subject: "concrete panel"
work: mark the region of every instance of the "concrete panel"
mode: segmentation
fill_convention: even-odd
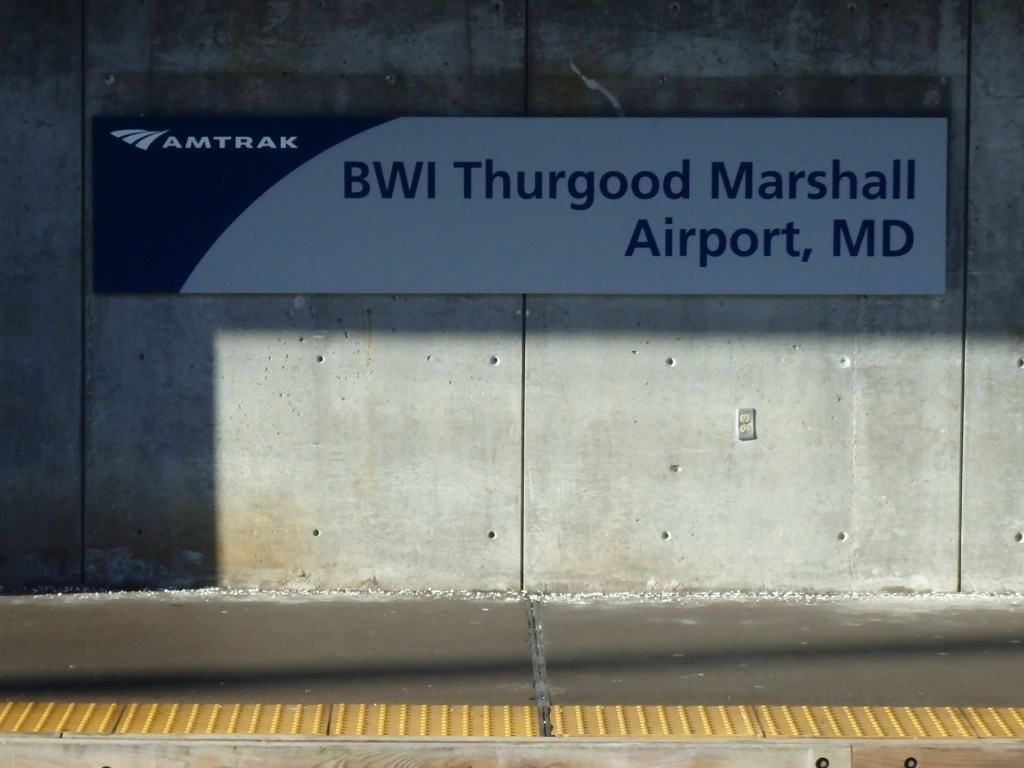
[[[206,113],[404,115],[519,114],[523,106],[524,0],[496,3],[489,0],[442,0],[390,3],[385,11],[374,0],[323,0],[313,3],[154,0],[148,3],[126,4],[117,0],[98,0],[87,7],[88,68],[86,78],[89,113],[202,114]]]
[[[612,298],[531,299],[527,350],[525,571],[530,588],[555,590],[664,589],[956,589],[959,363],[955,318],[944,300],[697,300],[666,298],[640,301]],[[756,441],[737,440],[737,408],[756,408]]]
[[[1020,43],[1024,30],[1024,8],[1018,3],[987,0],[974,3],[972,69],[967,343],[966,348],[963,507],[963,588],[978,591],[1020,591],[1024,586],[1024,477],[1020,471],[1024,458],[1024,250],[1022,177],[1024,173],[1024,86],[1019,78],[1024,56]]]
[[[254,303],[183,297],[163,300],[128,298],[108,302],[91,327],[92,378],[88,456],[90,511],[87,521],[88,581],[97,584],[220,584],[238,586],[315,588],[366,587],[513,588],[519,585],[521,316],[520,299],[340,298],[266,298]]]
[[[520,525],[521,301],[514,299],[409,299],[391,298],[320,301],[297,299],[289,308],[290,327],[285,331],[224,330],[216,335],[215,408],[219,560],[224,583],[325,587],[442,588],[506,589],[519,587]],[[275,312],[268,308],[259,325],[272,326]]]
[[[519,587],[520,531],[521,298],[120,297],[91,295],[88,307],[91,390],[88,406],[87,509],[88,579],[93,584],[208,584],[307,587]],[[371,2],[283,3],[179,2],[140,3],[92,2],[87,9],[88,61],[86,76],[87,113],[517,114],[523,106],[523,4],[468,1],[381,6]]]
[[[80,287],[81,163],[80,130],[81,10],[79,2],[14,0],[0,4],[0,106],[3,116],[0,176],[4,181],[0,197],[0,393],[0,579],[0,585],[10,588],[28,585],[66,585],[79,583],[81,558],[80,513],[81,334]]]
[[[530,589],[658,589],[951,590],[957,587],[962,285],[962,140],[965,115],[966,5],[921,1],[895,9],[882,2],[850,4],[730,2],[695,10],[689,4],[531,3],[530,109],[535,114],[948,114],[951,131],[948,284],[945,296],[931,299],[533,298],[528,303],[525,445],[526,466],[525,571]],[[736,410],[757,408],[757,441],[737,441]]]
[[[211,336],[223,321],[225,311],[213,302],[194,299],[186,303],[128,298],[90,302],[86,464],[87,512],[85,521],[86,583],[93,586],[193,586],[217,583],[216,520],[213,453],[215,440],[212,384],[214,365]]]
[[[587,3],[582,0],[535,0],[530,4],[529,75],[528,103],[531,114],[683,115],[718,114],[949,114],[951,107],[944,92],[953,89],[953,111],[963,111],[967,4],[962,0],[912,0],[898,5],[884,0],[842,3],[801,0],[794,2],[744,0],[698,3],[683,3],[643,0],[625,5],[612,2]]]

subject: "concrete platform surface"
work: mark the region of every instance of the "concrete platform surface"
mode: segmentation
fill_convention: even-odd
[[[669,597],[589,597],[498,595],[384,595],[199,592],[0,596],[0,701],[368,702],[527,705],[548,698],[551,704],[631,704],[1024,706],[1024,598],[963,596],[842,597],[709,595]]]
[[[64,701],[161,701],[330,703],[343,701],[529,704],[534,693],[527,608],[522,600],[501,598],[459,599],[231,593],[203,591],[18,597],[0,597],[0,700],[45,699]]]
[[[1019,599],[959,597],[888,597],[823,599],[793,596],[777,599],[691,599],[662,603],[630,603],[540,604],[548,685],[553,703],[679,704],[929,706],[1021,706],[1024,696],[1024,606]]]

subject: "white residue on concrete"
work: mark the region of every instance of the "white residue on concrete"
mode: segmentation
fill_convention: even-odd
[[[582,83],[589,89],[594,90],[602,94],[609,102],[613,107],[619,116],[624,116],[625,114],[618,99],[606,87],[596,80],[585,76],[577,66],[574,61],[570,61],[570,66],[575,74],[579,77]]]

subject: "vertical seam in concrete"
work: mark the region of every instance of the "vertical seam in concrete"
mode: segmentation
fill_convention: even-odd
[[[527,380],[526,376],[527,334],[527,294],[521,296],[521,369],[520,402],[520,516],[519,586],[520,590],[525,590],[526,519],[526,448],[525,441],[526,419],[526,390]],[[524,5],[523,26],[524,31],[523,46],[523,116],[529,116],[529,0],[523,0]]]
[[[957,592],[963,592],[964,529],[966,436],[966,422],[967,400],[966,388],[967,370],[969,262],[971,166],[971,128],[972,112],[971,108],[973,61],[973,0],[967,1],[966,39],[964,150],[964,159],[962,271],[961,366],[960,472],[958,494],[958,541],[957,564]]]
[[[523,47],[524,51],[523,66],[523,112],[524,116],[529,116],[530,112],[530,50],[529,39],[530,35],[529,12],[529,0],[523,0],[524,4],[524,32]]]
[[[523,293],[520,307],[521,323],[521,370],[520,393],[520,474],[519,482],[520,504],[519,590],[525,590],[526,488],[526,450],[525,441],[526,419],[526,402],[527,308],[527,296]]]
[[[80,261],[79,372],[79,477],[78,481],[79,501],[79,581],[81,586],[85,586],[86,576],[86,431],[87,427],[86,408],[87,354],[87,299],[88,279],[86,263],[86,186],[87,119],[86,110],[86,0],[80,0],[79,10],[80,14],[79,101],[80,123]]]
[[[538,602],[532,598],[528,598],[527,603],[533,670],[534,697],[540,728],[540,735],[544,737],[552,736],[550,717],[551,706],[550,701],[550,691],[548,685],[541,624],[538,611]]]

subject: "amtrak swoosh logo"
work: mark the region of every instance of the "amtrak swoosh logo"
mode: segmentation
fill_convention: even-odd
[[[147,150],[152,143],[158,138],[168,132],[168,130],[159,131],[155,131],[140,129],[125,129],[119,130],[111,131],[111,135],[141,150]]]

